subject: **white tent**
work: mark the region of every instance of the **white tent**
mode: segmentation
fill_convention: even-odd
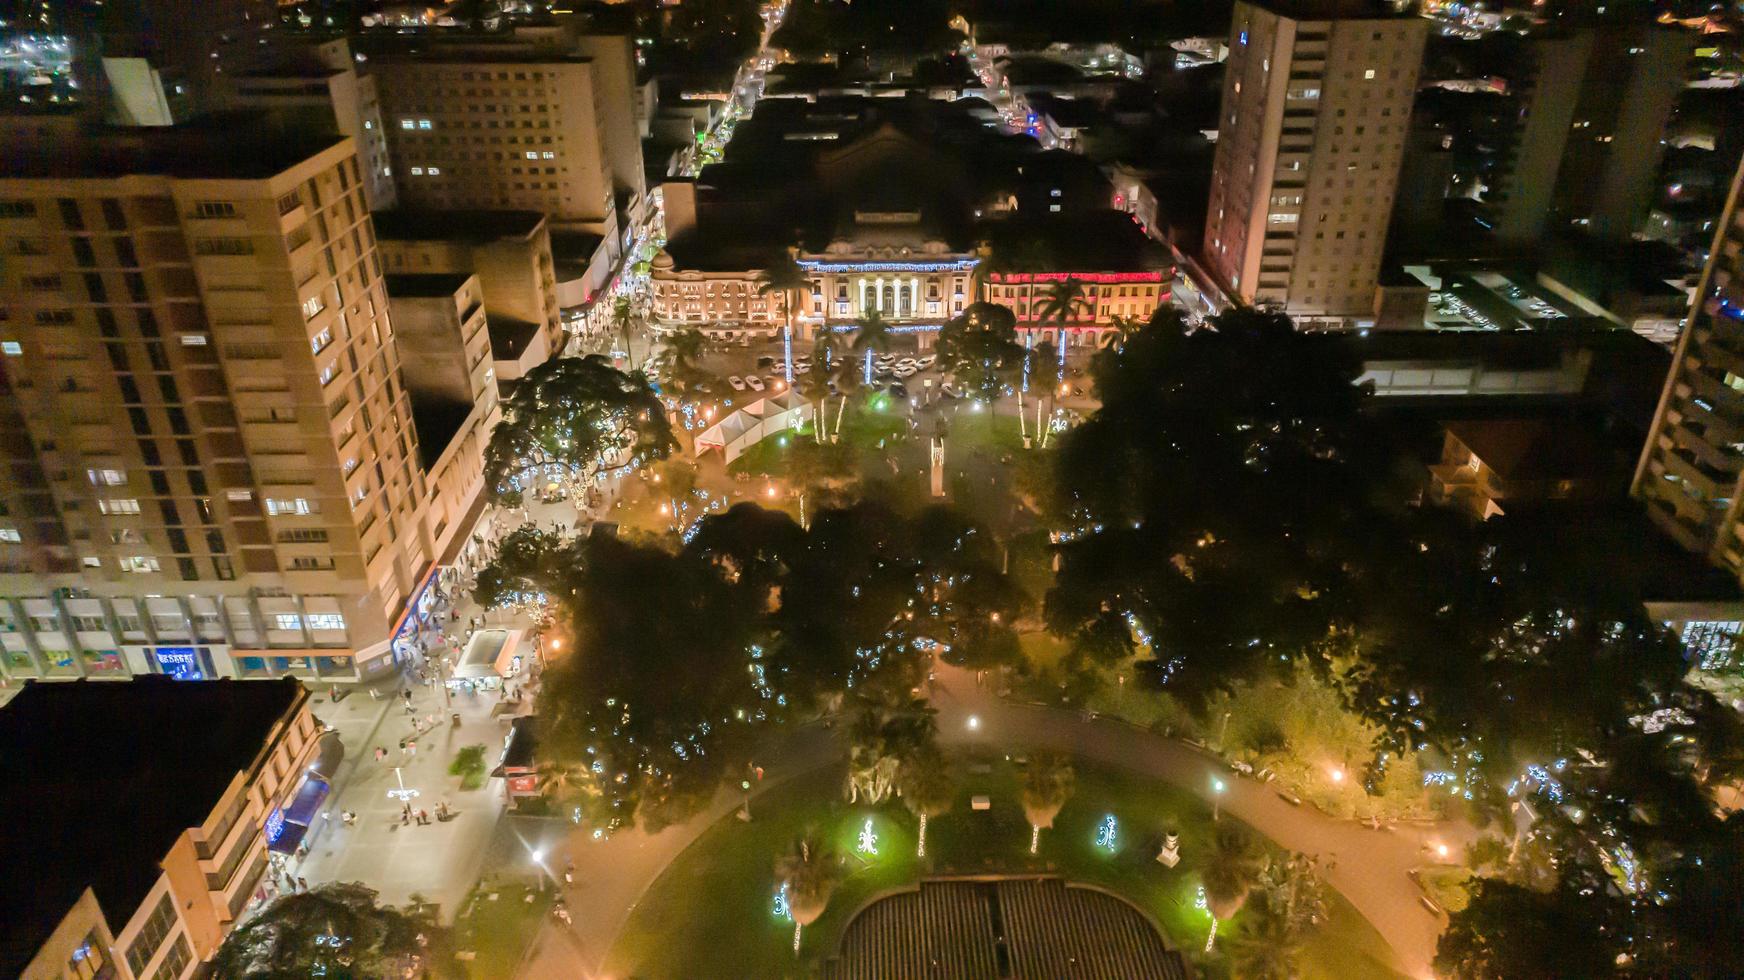
[[[706,451],[717,449],[722,451],[725,462],[730,464],[748,448],[764,438],[797,428],[812,417],[815,407],[798,393],[789,392],[757,400],[734,412],[695,438],[695,454],[699,457]]]

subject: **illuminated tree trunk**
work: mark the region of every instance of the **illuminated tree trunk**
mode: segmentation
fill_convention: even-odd
[[[919,816],[919,836],[917,852],[917,857],[924,858],[926,851],[926,837],[928,818],[927,813],[923,812]]]
[[[1039,838],[1041,827],[1039,824],[1032,824],[1032,834],[1029,851],[1031,855],[1037,854],[1039,847]]]
[[[1204,952],[1209,953],[1213,951],[1218,928],[1219,921],[1214,914],[1211,919],[1211,924]]]

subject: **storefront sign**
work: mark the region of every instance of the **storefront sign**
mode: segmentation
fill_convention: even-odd
[[[158,647],[153,649],[153,655],[161,672],[179,680],[197,680],[204,679],[206,675],[196,649],[192,647]]]

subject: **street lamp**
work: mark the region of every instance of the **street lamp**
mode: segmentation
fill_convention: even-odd
[[[1221,797],[1226,789],[1226,784],[1220,778],[1213,776],[1211,782],[1211,787],[1213,794],[1213,819],[1215,823],[1220,819],[1220,809]]]

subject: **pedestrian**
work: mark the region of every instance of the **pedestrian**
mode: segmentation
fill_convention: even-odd
[[[409,757],[415,757],[417,750],[417,742],[414,740],[408,740],[406,747],[406,752]]]
[[[378,763],[384,761],[387,755],[387,751],[385,747],[377,746],[374,753]]]
[[[297,876],[296,880],[298,885],[299,890],[307,892],[309,887],[306,879],[301,876]]]

